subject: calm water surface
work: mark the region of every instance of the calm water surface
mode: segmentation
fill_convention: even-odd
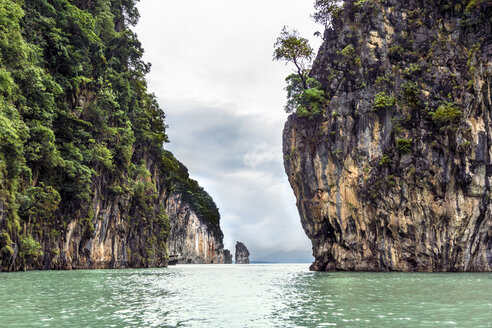
[[[276,264],[272,265],[185,265],[161,269],[66,271],[0,273],[0,327],[229,327],[475,327],[492,327],[492,274],[421,274],[387,273],[309,273],[307,264]]]

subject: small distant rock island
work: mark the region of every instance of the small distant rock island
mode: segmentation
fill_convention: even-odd
[[[243,243],[238,241],[236,244],[235,249],[235,258],[236,264],[249,264],[250,262],[249,257],[250,253],[247,248]]]

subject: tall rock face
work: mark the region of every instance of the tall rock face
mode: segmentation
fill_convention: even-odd
[[[243,243],[238,241],[236,244],[235,249],[235,263],[238,264],[248,264],[250,263],[249,256],[250,254],[247,248]]]
[[[491,31],[492,3],[488,1],[345,1],[342,9],[334,14],[332,26],[325,31],[324,40],[310,74],[320,82],[328,97],[324,114],[305,118],[292,113],[285,125],[283,136],[284,166],[295,195],[303,229],[312,242],[314,259],[311,270],[404,271],[492,271],[492,209],[490,205],[492,165],[492,106],[491,102],[492,52],[492,35]]]
[[[189,175],[187,169],[162,146],[167,140],[164,115],[153,95],[147,91],[145,76],[151,65],[142,61],[143,49],[129,25],[135,25],[139,17],[134,0],[91,1],[85,0],[56,0],[0,1],[0,271],[39,269],[64,269],[150,267],[167,266],[169,255],[178,256],[183,262],[220,263],[231,256],[223,247],[219,212],[211,197]]]
[[[183,202],[182,195],[173,195],[168,202],[167,211],[169,214],[171,225],[168,241],[168,248],[170,256],[179,263],[207,264],[220,263],[231,263],[230,252],[223,247],[223,235],[219,227],[215,226],[204,220],[195,213],[188,203]]]
[[[135,205],[135,199],[131,195],[125,194],[113,197],[104,188],[100,189],[101,183],[95,186],[92,210],[96,219],[81,224],[80,220],[73,220],[68,224],[63,237],[56,241],[52,241],[48,252],[44,251],[42,257],[38,258],[41,263],[32,262],[32,268],[43,269],[73,269],[166,267],[169,259],[176,260],[180,263],[227,263],[229,251],[223,248],[223,235],[218,224],[219,213],[215,208],[216,222],[212,222],[199,211],[193,201],[187,201],[181,192],[176,193],[172,191],[178,183],[174,181],[168,181],[168,175],[161,165],[157,165],[150,158],[146,158],[149,174],[147,181],[155,186],[154,196],[147,203],[151,212],[137,213],[143,210],[143,204]],[[170,153],[166,152],[167,159],[187,170]],[[40,242],[44,250],[48,249],[47,241],[41,238]],[[182,231],[187,231],[183,236]]]

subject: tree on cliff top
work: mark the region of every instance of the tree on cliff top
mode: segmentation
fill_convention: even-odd
[[[293,63],[296,68],[296,73],[289,75],[286,79],[287,85],[286,89],[287,93],[287,103],[284,110],[289,113],[295,111],[300,117],[313,117],[323,112],[323,107],[326,101],[324,92],[321,88],[321,84],[315,79],[309,76],[309,66],[313,56],[314,52],[307,39],[300,37],[296,30],[289,31],[285,25],[274,45],[274,60],[281,60]]]
[[[293,63],[296,67],[296,71],[300,78],[304,89],[309,89],[306,82],[307,68],[313,56],[313,50],[308,40],[299,36],[296,30],[289,31],[287,27],[284,26],[279,37],[277,39],[274,45],[274,60],[282,60]]]

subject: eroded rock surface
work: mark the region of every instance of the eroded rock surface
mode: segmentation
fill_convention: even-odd
[[[38,262],[32,262],[24,269],[72,269],[162,267],[166,266],[169,258],[180,263],[227,263],[230,259],[230,252],[223,247],[223,235],[218,224],[212,224],[195,211],[192,205],[184,199],[181,193],[169,193],[165,177],[151,159],[147,157],[148,169],[151,174],[149,181],[156,185],[156,198],[149,204],[152,212],[142,213],[139,207],[135,208],[134,201],[127,195],[118,196],[114,198],[108,197],[101,184],[96,184],[93,202],[93,217],[91,221],[73,220],[67,226],[65,234],[55,242],[41,239],[41,244],[45,252]]]
[[[181,195],[174,195],[169,199],[167,208],[170,218],[171,228],[168,240],[168,246],[169,254],[176,257],[179,263],[207,264],[220,263],[231,263],[230,251],[225,252],[223,244],[223,235],[219,227],[215,227],[207,223],[195,213],[188,203],[182,202]]]
[[[491,80],[492,70],[491,1],[466,2],[458,1],[369,1],[346,1],[345,7],[333,21],[333,26],[325,31],[324,40],[310,74],[320,81],[328,95],[329,103],[324,114],[311,118],[301,118],[294,114],[289,117],[283,133],[283,149],[285,170],[296,197],[302,225],[313,246],[313,270],[404,271],[492,271],[492,219],[490,199],[492,128]]]
[[[247,248],[243,243],[238,241],[235,247],[235,258],[236,264],[248,264],[250,263],[249,256],[250,254]]]

